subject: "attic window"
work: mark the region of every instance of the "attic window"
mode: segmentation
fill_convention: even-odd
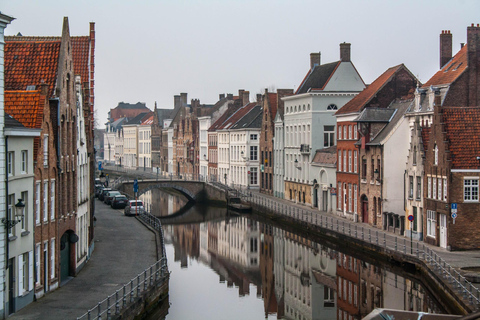
[[[448,72],[456,63],[457,62],[453,62],[453,64],[452,62],[444,72]]]
[[[29,85],[26,87],[26,91],[34,91],[36,88],[36,86],[34,85]]]
[[[456,71],[463,63],[464,62],[460,62],[455,68],[453,71]]]
[[[336,105],[335,104],[331,104],[327,106],[327,110],[337,110],[338,109]]]

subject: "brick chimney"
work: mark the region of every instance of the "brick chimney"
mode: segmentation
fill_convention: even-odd
[[[478,23],[476,26],[473,24],[467,28],[467,61],[469,77],[468,84],[468,106],[480,106],[480,26]]]
[[[262,102],[262,94],[256,94],[256,102],[259,104],[263,103]]]
[[[317,53],[311,53],[310,56],[310,63],[311,69],[314,69],[315,66],[319,66],[321,62],[321,53],[319,52]]]
[[[219,94],[219,100],[221,100],[225,98],[225,94]]]
[[[181,106],[182,106],[186,107],[187,105],[187,93],[180,93],[180,100]]]
[[[349,43],[345,43],[345,42],[340,44],[340,60],[343,62],[350,62],[351,52],[351,44]]]
[[[227,99],[229,100],[233,100],[233,94],[227,94]]]
[[[174,109],[176,109],[180,107],[180,95],[175,95],[174,98]]]
[[[282,99],[283,97],[290,96],[294,94],[294,90],[292,89],[277,89],[278,108],[279,109],[280,109],[283,114],[284,110],[284,102]]]
[[[249,103],[250,102],[249,99],[250,95],[249,91],[243,91],[242,95],[241,99],[242,97],[242,105],[245,105]]]
[[[442,30],[442,32],[440,35],[440,69],[441,69],[451,60],[452,56],[452,35],[449,30]]]

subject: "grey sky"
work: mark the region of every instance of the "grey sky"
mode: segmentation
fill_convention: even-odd
[[[331,1],[243,0],[173,0],[169,1],[149,0],[138,1],[106,0],[65,1],[57,0],[3,0],[0,8],[1,12],[16,18],[6,29],[6,35],[60,35],[64,15],[69,17],[71,35],[88,35],[90,21],[96,22],[96,43],[95,106],[102,129],[107,117],[107,112],[121,101],[130,103],[145,102],[152,111],[156,100],[160,108],[173,108],[173,95],[188,92],[188,99],[197,98],[203,103],[216,103],[219,93],[236,93],[240,89],[250,90],[251,99],[266,88],[297,88],[309,68],[309,53],[321,51],[323,63],[339,60],[339,42],[352,43],[352,61],[366,83],[370,83],[389,67],[403,63],[424,83],[439,69],[439,35],[443,29],[453,32],[453,53],[458,52],[461,42],[466,42],[466,28],[472,23],[480,23],[480,0],[391,1],[387,0],[364,1],[358,0]]]

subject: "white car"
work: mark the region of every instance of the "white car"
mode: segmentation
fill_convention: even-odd
[[[145,211],[144,205],[142,200],[129,200],[129,202],[125,208],[124,211],[124,215],[126,215],[126,216],[139,214]]]

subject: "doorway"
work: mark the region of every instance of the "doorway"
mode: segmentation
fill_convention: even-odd
[[[60,248],[60,262],[61,266],[60,275],[60,280],[61,282],[66,281],[70,274],[70,247],[71,245],[69,239],[69,235],[66,231],[62,237],[61,239]]]
[[[362,195],[361,199],[362,207],[362,222],[367,223],[368,223],[368,199],[366,195]]]
[[[9,269],[8,274],[9,278],[8,285],[9,283],[8,297],[9,301],[8,306],[9,307],[8,314],[10,314],[14,313],[15,309],[15,283],[14,285],[15,273],[14,264],[15,258],[10,258],[8,261],[8,267]]]
[[[439,214],[439,226],[440,236],[439,234],[440,240],[440,247],[445,248],[447,247],[447,222],[446,215],[444,214]]]
[[[322,210],[324,211],[328,211],[328,191],[323,191],[322,194],[322,200],[323,198],[322,203],[323,207]]]
[[[47,293],[48,291],[48,244],[46,241],[44,244],[44,252],[43,259],[44,265],[43,263],[44,269],[44,293]]]

